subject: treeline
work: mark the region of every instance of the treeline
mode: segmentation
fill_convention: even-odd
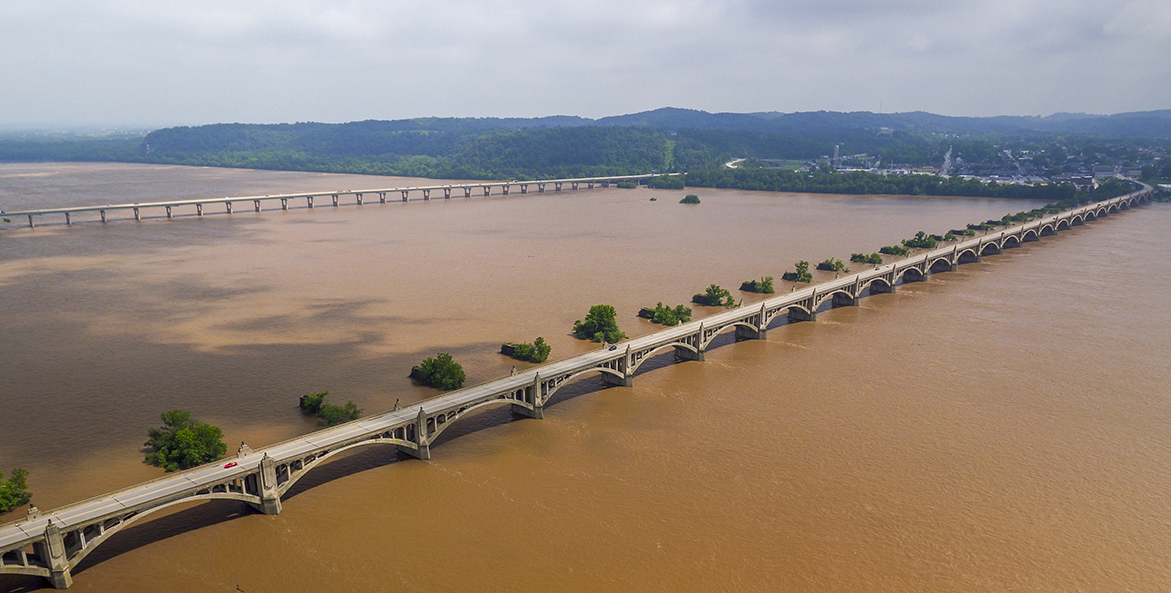
[[[1045,200],[1051,202],[1063,202],[1072,199],[1078,192],[1073,184],[1054,184],[1031,186],[1010,184],[986,183],[974,179],[944,178],[931,175],[886,176],[863,172],[838,173],[826,172],[805,173],[763,169],[730,169],[725,167],[690,171],[686,174],[686,185],[696,187],[728,188],[765,191],[847,194],[879,194],[989,197]]]

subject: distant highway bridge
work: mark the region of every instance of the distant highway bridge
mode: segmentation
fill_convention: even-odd
[[[205,207],[222,205],[228,215],[233,213],[234,205],[251,203],[254,212],[262,212],[263,203],[279,201],[281,210],[286,210],[298,200],[304,200],[307,208],[315,208],[315,198],[329,198],[333,207],[339,207],[344,199],[351,200],[357,205],[363,205],[368,197],[377,196],[379,203],[386,204],[388,196],[401,196],[401,201],[406,202],[411,194],[421,195],[423,200],[430,200],[432,192],[441,192],[447,200],[455,193],[462,192],[464,197],[471,197],[476,190],[489,197],[495,187],[502,195],[509,195],[512,188],[518,188],[521,194],[527,194],[532,186],[541,194],[549,187],[558,192],[566,187],[575,191],[583,186],[590,190],[597,186],[606,187],[622,181],[640,181],[662,176],[678,176],[682,173],[651,174],[520,181],[468,182],[469,183],[318,192],[192,199],[167,201],[21,210],[3,213],[2,217],[11,218],[27,217],[28,227],[35,227],[37,221],[48,215],[63,215],[65,224],[72,225],[74,214],[98,212],[102,223],[108,222],[108,214],[117,211],[132,211],[134,220],[141,221],[143,209],[163,209],[167,219],[173,218],[176,208],[194,206],[196,216],[203,216]]]
[[[280,513],[282,496],[303,476],[334,456],[355,448],[382,444],[419,459],[429,459],[436,437],[466,415],[483,407],[505,405],[521,416],[542,419],[544,407],[561,387],[580,376],[599,375],[608,384],[630,387],[636,372],[646,361],[661,353],[673,352],[677,360],[701,360],[718,335],[732,330],[739,339],[765,339],[770,323],[785,316],[789,321],[814,321],[822,306],[854,306],[866,294],[895,292],[900,283],[927,280],[931,274],[955,270],[957,266],[1092,221],[1148,201],[1153,188],[1145,186],[1139,191],[970,239],[755,304],[726,311],[622,343],[616,348],[604,348],[459,390],[408,406],[300,436],[256,451],[242,446],[236,457],[165,476],[152,481],[45,512],[31,510],[26,518],[0,526],[0,573],[45,576],[57,589],[71,586],[71,573],[94,549],[130,525],[173,505],[216,499],[241,500],[264,514]]]

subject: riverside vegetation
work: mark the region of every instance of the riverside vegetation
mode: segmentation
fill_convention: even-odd
[[[795,272],[787,272],[782,276],[782,280],[801,283],[808,283],[812,281],[812,275],[809,270],[809,261],[801,260],[795,264]]]
[[[729,291],[715,284],[710,284],[703,294],[697,294],[692,297],[692,302],[702,305],[716,307],[721,306],[731,308],[735,306],[735,300]]]
[[[670,326],[674,326],[680,323],[686,323],[690,321],[692,313],[692,309],[681,304],[673,308],[668,306],[664,306],[662,302],[658,302],[654,308],[644,308],[639,312],[639,316],[650,320],[655,323]]]
[[[751,280],[743,282],[740,288],[741,291],[748,292],[766,294],[771,294],[775,293],[774,280],[774,276],[766,276],[758,280]]]

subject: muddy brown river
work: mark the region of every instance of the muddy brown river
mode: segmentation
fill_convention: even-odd
[[[511,418],[506,409],[484,411],[444,432],[429,461],[399,458],[389,449],[365,448],[314,470],[291,491],[277,517],[224,501],[182,507],[119,533],[75,569],[73,590],[106,592],[493,591],[685,591],[970,592],[1167,591],[1171,586],[1171,264],[1168,252],[1171,205],[1153,203],[1037,242],[818,316],[818,322],[773,327],[766,341],[721,340],[703,362],[674,363],[668,353],[640,369],[631,388],[607,388],[589,375],[558,392],[541,421]],[[712,282],[731,289],[746,305],[762,297],[734,290],[745,280],[790,271],[797,260],[847,259],[925,230],[933,233],[1035,206],[1032,202],[990,199],[814,195],[699,189],[682,191],[613,189],[343,206],[236,214],[145,211],[146,221],[79,216],[74,226],[5,224],[0,232],[0,471],[27,467],[36,506],[47,509],[157,477],[163,471],[142,463],[141,445],[162,411],[180,407],[223,429],[232,452],[242,440],[255,448],[314,430],[296,406],[299,394],[324,390],[371,413],[438,394],[405,378],[411,366],[442,350],[463,364],[471,384],[502,376],[517,362],[498,354],[500,342],[546,338],[557,360],[595,347],[568,334],[592,304],[613,304],[628,335],[648,334],[658,327],[634,316],[641,306],[684,303]],[[432,180],[117,164],[0,164],[0,209],[428,184]],[[36,590],[43,580],[0,575],[0,592]],[[684,193],[699,193],[702,205],[677,204]],[[697,319],[716,310],[694,306]]]

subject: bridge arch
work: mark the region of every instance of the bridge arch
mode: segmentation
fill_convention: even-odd
[[[743,327],[751,330],[754,332],[759,329],[754,325],[743,321],[734,321],[723,326],[710,335],[708,339],[702,342],[701,347],[706,350],[707,346],[711,344],[716,338],[718,336],[735,327]],[[686,345],[680,345],[692,351],[699,352],[696,348]]]
[[[900,278],[905,282],[917,282],[926,280],[927,275],[916,267],[907,267],[898,272],[895,277],[896,284]]]
[[[290,469],[288,473],[289,478],[277,488],[277,497],[283,497],[287,491],[291,489],[293,485],[323,462],[341,453],[361,446],[382,444],[387,445],[400,445],[413,447],[417,444],[401,439],[391,437],[389,438],[374,438],[368,439],[333,449],[323,454],[318,456],[308,463],[303,463],[301,468],[294,472]],[[280,465],[290,465],[288,462]]]
[[[956,263],[959,264],[973,263],[978,262],[980,256],[974,248],[967,248],[958,252],[956,256]]]
[[[929,261],[926,267],[927,271],[932,274],[942,272],[952,271],[954,266],[949,256],[941,256]],[[942,262],[943,266],[939,266]]]
[[[852,301],[856,300],[858,297],[844,287],[829,292],[817,294],[816,300],[813,304],[814,311],[816,311],[828,300],[832,300],[834,296],[839,294],[844,295]]]
[[[1071,224],[1069,219],[1063,219],[1058,221],[1057,222],[1055,228],[1058,231],[1063,231],[1071,229]]]
[[[581,376],[595,372],[600,372],[604,374],[610,374],[621,379],[626,379],[623,374],[615,370],[601,366],[596,366],[576,372],[567,376],[562,379],[543,396],[543,402],[547,402],[551,400],[553,395],[562,387],[566,384]]]
[[[231,492],[213,492],[185,497],[154,507],[143,510],[124,518],[116,524],[106,528],[103,533],[93,540],[87,540],[85,546],[68,558],[70,571],[76,568],[93,550],[113,536],[142,519],[162,510],[176,505],[195,502],[202,502],[210,500],[233,500],[253,504],[261,504],[260,496]],[[70,529],[69,532],[83,531],[98,523],[94,523],[79,530]]]
[[[1014,235],[1009,235],[1004,238],[1001,245],[1002,249],[1013,248],[1021,247],[1020,246],[1022,242],[1018,236]]]
[[[980,246],[979,251],[981,257],[988,254],[998,255],[1002,253],[1000,245],[995,242],[990,242]]]
[[[699,348],[683,342],[675,341],[658,346],[644,353],[637,361],[633,363],[629,371],[632,374],[646,362],[660,353],[668,349],[673,349],[682,348],[698,354],[700,352]]]
[[[870,287],[874,284],[879,284],[889,289],[892,285],[885,278],[878,276],[870,279],[863,283],[859,284],[858,288],[860,296],[861,291],[865,290]]]

